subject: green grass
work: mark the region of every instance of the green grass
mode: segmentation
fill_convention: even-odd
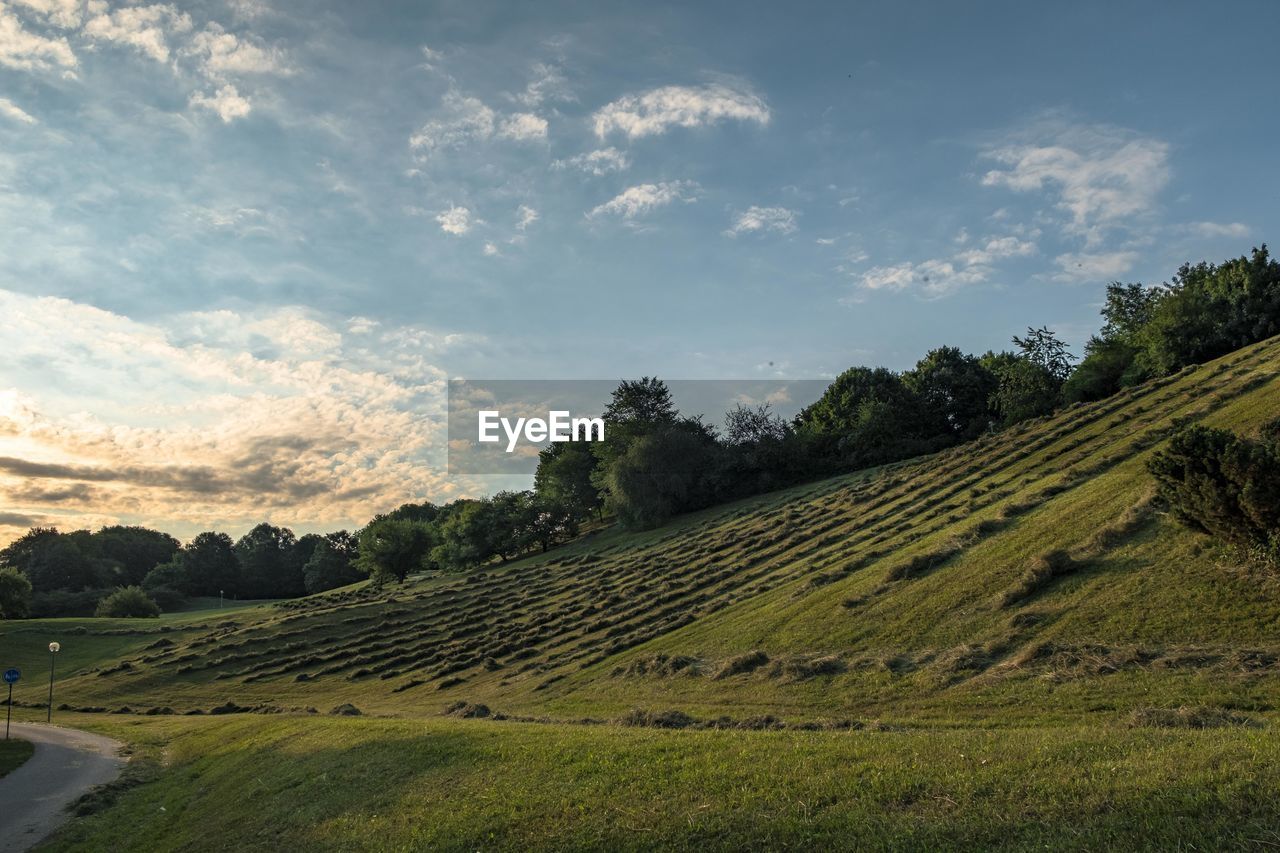
[[[34,747],[30,742],[11,738],[7,740],[0,740],[0,778],[17,769],[33,755]]]
[[[556,551],[464,576],[423,575],[381,593],[363,584],[297,601],[167,615],[159,620],[36,620],[0,626],[0,665],[20,665],[27,674],[14,717],[39,716],[50,639],[62,642],[55,704],[129,713],[54,714],[129,740],[159,776],[118,794],[117,804],[73,826],[62,845],[138,847],[132,828],[158,849],[280,846],[292,840],[315,847],[818,847],[1207,848],[1276,845],[1274,725],[1280,718],[1280,579],[1250,569],[1154,507],[1145,461],[1179,425],[1198,422],[1250,432],[1280,411],[1280,339],[947,452],[709,509],[641,534],[606,528]],[[616,720],[635,710],[761,726],[760,717],[786,720],[786,731],[673,731],[565,723]],[[445,720],[442,708],[462,699],[541,723]],[[1131,720],[1229,720],[1246,725],[1205,731],[1128,726]],[[205,712],[228,701],[273,714],[226,717],[142,716],[144,711]],[[803,731],[796,726],[840,719],[865,725],[859,732]],[[383,719],[323,717],[341,702]],[[725,670],[728,661],[759,651],[759,665]]]
[[[1196,731],[1083,727],[1000,730],[805,732],[686,732],[449,720],[287,719],[226,719],[111,722],[104,730],[169,758],[164,777],[126,790],[110,809],[76,822],[47,848],[52,850],[301,849],[361,850],[700,849],[1215,849],[1280,844],[1280,742],[1269,733],[1243,729]]]

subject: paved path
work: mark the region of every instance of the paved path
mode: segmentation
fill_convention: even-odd
[[[35,747],[33,756],[15,771],[0,779],[0,853],[28,850],[58,827],[68,816],[65,807],[92,788],[116,779],[125,763],[117,754],[122,744],[109,738],[77,730],[39,724],[13,723],[11,736],[32,742]]]

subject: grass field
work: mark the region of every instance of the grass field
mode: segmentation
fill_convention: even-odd
[[[382,592],[360,585],[293,602],[180,613],[154,620],[47,620],[4,624],[0,663],[29,671],[15,716],[38,713],[50,639],[60,641],[56,715],[136,744],[150,775],[58,840],[66,848],[127,847],[130,826],[145,826],[153,848],[219,848],[274,843],[291,832],[317,846],[406,849],[418,847],[879,846],[1207,848],[1279,845],[1273,728],[1280,699],[1280,583],[1177,524],[1154,503],[1145,461],[1177,427],[1195,422],[1251,431],[1280,413],[1280,342],[1273,340],[1179,374],[934,456],[816,483],[691,515],[647,534],[604,529],[549,554],[462,576],[424,576]],[[443,718],[446,705],[484,704],[503,721]],[[326,713],[346,702],[366,716],[340,719]]]
[[[101,813],[77,822],[50,849],[395,849],[747,849],[866,847],[1202,849],[1280,843],[1280,744],[1270,733],[1240,729],[1189,732],[1069,728],[811,732],[668,732],[649,729],[435,720],[233,718],[89,724],[168,756],[162,784],[141,785]]]
[[[0,777],[4,776],[21,766],[33,754],[34,748],[30,742],[15,739],[0,740]]]

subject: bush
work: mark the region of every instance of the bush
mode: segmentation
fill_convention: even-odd
[[[1148,466],[1157,481],[1160,494],[1168,503],[1175,516],[1186,525],[1219,538],[1275,566],[1280,566],[1280,447],[1272,440],[1257,441],[1223,430],[1192,426],[1174,436],[1166,449],[1154,455]]]
[[[65,590],[36,591],[31,595],[30,618],[41,618],[71,616],[92,616],[99,602],[107,592],[99,588],[74,592]]]
[[[186,600],[185,594],[180,591],[169,586],[158,586],[147,590],[147,593],[156,604],[162,612],[172,612],[180,609]]]
[[[8,568],[0,568],[0,619],[15,619],[24,618],[29,614],[32,588],[28,579],[19,570]]]
[[[160,609],[154,601],[138,585],[119,588],[101,600],[96,608],[95,616],[117,618],[148,617],[159,617]]]

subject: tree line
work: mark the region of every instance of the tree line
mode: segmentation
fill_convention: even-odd
[[[602,415],[606,425],[604,441],[553,443],[541,452],[532,489],[444,504],[410,503],[374,518],[358,532],[296,537],[289,530],[262,523],[235,543],[223,533],[202,533],[185,546],[157,531],[120,527],[65,533],[38,527],[0,552],[0,569],[16,570],[32,585],[31,611],[39,615],[90,610],[107,589],[138,585],[163,608],[190,595],[226,594],[251,598],[290,597],[332,588],[368,575],[381,583],[424,570],[459,571],[549,548],[578,534],[583,525],[612,517],[629,529],[651,528],[678,514],[804,481],[930,453],[1079,402],[1093,401],[1280,333],[1280,267],[1264,247],[1220,264],[1184,264],[1170,282],[1153,287],[1115,282],[1106,287],[1101,330],[1086,343],[1081,360],[1048,328],[1032,328],[1012,339],[1013,349],[974,355],[946,345],[932,350],[907,371],[854,366],[837,377],[819,399],[790,419],[781,419],[765,405],[735,407],[719,426],[677,411],[666,383],[651,377],[621,382]]]

